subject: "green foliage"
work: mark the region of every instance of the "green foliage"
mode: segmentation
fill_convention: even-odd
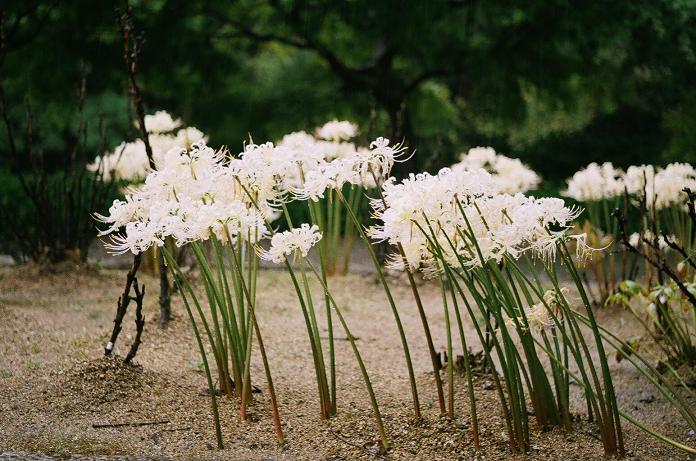
[[[332,117],[355,119],[366,133],[408,138],[410,146],[419,149],[413,167],[434,169],[450,163],[457,153],[475,144],[493,143],[497,149],[529,161],[549,179],[561,179],[576,166],[598,158],[620,162],[633,154],[656,161],[663,153],[669,160],[692,159],[693,91],[685,93],[695,76],[696,5],[692,2],[595,2],[579,6],[560,1],[488,2],[371,2],[243,1],[232,4],[200,1],[165,0],[132,2],[137,27],[144,37],[139,73],[147,110],[167,109],[210,134],[212,145],[228,144],[235,152],[250,135],[257,141],[272,140],[289,131],[309,129]],[[71,0],[50,5],[14,1],[6,4],[7,53],[4,76],[8,99],[19,103],[26,97],[38,107],[45,148],[59,153],[74,114],[74,86],[81,69],[87,70],[90,115],[105,111],[109,146],[129,135],[121,41],[111,4]],[[13,117],[22,118],[21,105],[15,104]]]

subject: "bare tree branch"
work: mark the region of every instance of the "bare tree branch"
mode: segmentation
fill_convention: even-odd
[[[652,240],[643,237],[642,241],[654,250],[654,256],[651,256],[637,246],[631,244],[626,231],[627,227],[625,218],[619,210],[615,209],[612,215],[619,221],[620,240],[623,245],[630,251],[642,258],[658,270],[668,276],[677,286],[685,297],[696,307],[696,297],[684,284],[679,276],[670,266],[662,254],[659,249],[659,244],[655,241],[657,237]]]

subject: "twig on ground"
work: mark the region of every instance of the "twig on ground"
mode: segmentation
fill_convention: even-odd
[[[101,428],[131,427],[137,427],[151,425],[169,424],[171,422],[168,420],[158,420],[154,421],[147,421],[133,422],[111,423],[93,423],[92,427],[96,429]]]

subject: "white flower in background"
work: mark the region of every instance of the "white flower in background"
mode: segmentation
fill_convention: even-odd
[[[675,205],[683,205],[687,197],[683,190],[686,186],[691,189],[696,189],[696,171],[690,164],[682,163],[672,163],[663,168],[655,167],[651,165],[632,166],[628,168],[626,175],[626,182],[628,192],[638,198],[645,196],[646,204],[649,208],[662,209]]]
[[[633,247],[637,247],[640,245],[641,241],[641,237],[640,233],[636,232],[632,234],[631,234],[629,238],[629,244]]]
[[[145,115],[144,120],[146,130],[150,133],[156,134],[172,132],[180,126],[181,126],[181,120],[175,119],[168,112],[161,110],[151,115]],[[137,128],[137,121],[136,126]]]
[[[105,179],[119,179],[133,180],[143,178],[149,168],[149,162],[146,153],[144,141],[138,139],[132,142],[126,143],[124,142],[117,146],[113,151],[102,156],[98,156],[93,163],[87,165],[87,170],[96,172],[102,171]]]
[[[279,146],[287,147],[291,149],[302,150],[309,150],[314,149],[317,142],[315,138],[311,135],[303,131],[298,131],[300,132],[295,132],[284,135],[281,139],[277,144]]]
[[[470,170],[482,168],[490,173],[497,183],[498,191],[513,194],[519,192],[524,192],[536,188],[542,179],[535,172],[525,165],[518,159],[513,159],[497,153],[492,147],[475,147],[460,156],[460,161],[450,167],[454,170]]]
[[[562,287],[560,291],[552,290],[547,290],[543,295],[543,301],[535,304],[525,309],[524,313],[529,329],[535,332],[541,332],[554,325],[554,315],[557,319],[562,313],[562,305],[566,303],[565,299],[569,290],[567,287]],[[526,329],[524,318],[519,315],[517,322],[523,330]],[[506,323],[512,327],[517,327],[515,320],[509,317]]]
[[[659,210],[673,206],[684,206],[687,197],[682,190],[686,187],[696,190],[696,171],[692,165],[684,163],[672,163],[663,168],[651,165],[629,166],[625,173],[608,162],[601,165],[594,163],[575,173],[573,177],[568,180],[568,189],[562,194],[580,201],[594,201],[614,198],[626,192],[638,200],[645,196],[647,208]]]
[[[183,128],[177,131],[175,137],[175,141],[176,145],[182,148],[186,149],[195,143],[202,141],[207,141],[207,136],[201,131],[195,127],[190,126],[190,127]]]
[[[561,194],[579,201],[595,201],[614,198],[624,193],[624,187],[623,172],[615,168],[611,162],[606,162],[601,165],[594,163],[589,164],[587,167],[575,173],[572,178],[567,180],[567,189]]]
[[[652,199],[648,195],[648,206],[658,209],[666,208],[675,205],[681,206],[685,204],[687,197],[683,190],[685,187],[696,191],[696,171],[690,164],[682,163],[672,163],[657,172],[654,179],[654,195]]]
[[[332,141],[336,142],[349,140],[353,138],[357,135],[357,125],[347,121],[343,121],[333,120],[316,129],[317,137],[328,141]]]
[[[654,195],[655,173],[655,167],[652,165],[641,165],[639,166],[629,166],[624,177],[627,193],[634,195],[641,195],[645,192],[648,197],[652,197]]]
[[[156,167],[160,169],[167,153],[176,148],[183,149],[188,149],[195,143],[202,141],[207,141],[207,137],[195,127],[189,127],[180,129],[174,133],[175,129],[181,125],[181,121],[173,119],[171,115],[164,111],[159,111],[152,115],[146,115],[145,120],[149,135],[148,137]],[[137,181],[145,178],[150,170],[145,145],[141,138],[134,141],[122,143],[112,151],[96,158],[94,162],[86,166],[89,171],[103,171],[105,179],[111,179],[133,181]]]
[[[267,250],[259,250],[259,254],[262,259],[278,263],[282,262],[288,256],[299,255],[306,257],[310,249],[320,241],[322,237],[318,226],[304,223],[299,228],[274,234],[271,240],[270,248]]]
[[[629,244],[633,247],[638,247],[642,245],[646,240],[652,244],[656,241],[653,233],[649,230],[646,230],[641,233],[634,233],[629,236]],[[663,251],[668,250],[670,247],[667,241],[663,235],[659,235],[657,239],[657,244],[659,249]],[[673,235],[668,236],[669,242],[676,242],[676,237]]]

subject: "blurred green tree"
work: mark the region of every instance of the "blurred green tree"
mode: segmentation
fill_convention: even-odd
[[[418,152],[408,169],[434,169],[450,163],[458,152],[476,144],[488,144],[530,162],[550,179],[560,180],[590,160],[615,160],[618,164],[694,159],[692,85],[695,80],[696,1],[641,0],[632,2],[504,1],[484,2],[472,0],[415,1],[241,0],[230,2],[203,0],[132,1],[137,23],[145,38],[140,74],[147,109],[167,109],[211,135],[211,144],[225,144],[238,151],[244,139],[271,140],[291,130],[308,130],[334,116],[358,121],[366,138],[384,134],[394,139],[403,139]],[[43,147],[61,158],[75,105],[75,84],[82,69],[87,71],[89,97],[84,108],[86,116],[104,112],[109,145],[132,136],[120,43],[112,2],[80,0],[48,1],[5,0],[2,5],[7,52],[1,75],[17,121],[23,116],[22,100],[32,100]]]

